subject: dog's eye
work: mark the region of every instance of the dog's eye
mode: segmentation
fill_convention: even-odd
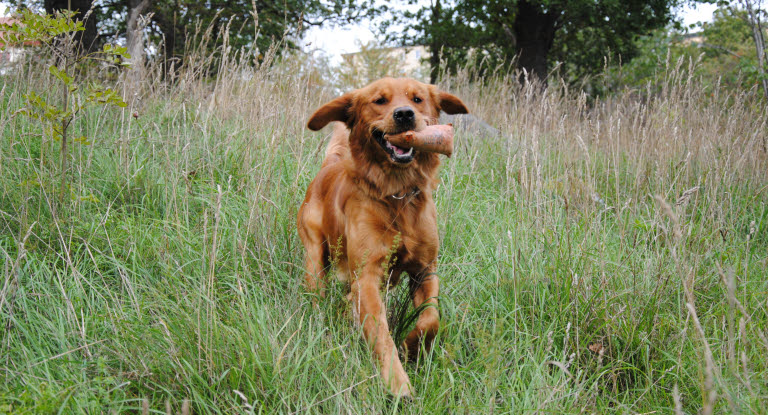
[[[421,98],[415,96],[414,95],[413,102],[417,103],[421,103],[423,100]]]
[[[374,101],[375,104],[382,105],[386,103],[387,102],[386,98],[382,97]]]

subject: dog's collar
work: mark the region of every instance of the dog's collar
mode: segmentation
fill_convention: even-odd
[[[390,197],[397,200],[401,200],[406,198],[407,197],[414,197],[420,193],[421,193],[421,191],[418,187],[414,187],[411,191],[407,192],[399,192],[395,194],[390,195]]]
[[[383,197],[385,199],[391,198],[397,200],[402,200],[408,198],[409,202],[416,196],[421,193],[421,189],[415,185],[410,191],[406,192],[403,191]],[[381,194],[374,196],[371,193],[376,190],[376,186],[363,177],[356,177],[352,179],[354,183],[355,183],[365,191],[373,198],[377,198],[382,197]]]

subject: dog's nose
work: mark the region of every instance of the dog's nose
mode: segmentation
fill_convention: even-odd
[[[393,119],[398,123],[409,123],[414,121],[415,116],[414,112],[411,107],[401,107],[394,110]]]

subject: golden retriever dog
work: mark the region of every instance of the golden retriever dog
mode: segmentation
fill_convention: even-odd
[[[412,301],[415,308],[426,302],[436,305],[424,309],[404,343],[409,354],[418,352],[421,340],[428,348],[439,328],[436,263],[439,244],[436,213],[432,192],[436,189],[440,161],[437,154],[399,147],[387,141],[386,135],[419,130],[436,123],[441,110],[449,114],[468,113],[465,104],[458,98],[435,87],[410,79],[384,78],[333,100],[320,107],[309,119],[308,128],[316,132],[331,122],[336,122],[320,171],[310,185],[298,214],[298,231],[306,251],[305,266],[305,281],[307,289],[323,297],[326,272],[333,261],[338,278],[350,284],[349,298],[357,322],[380,364],[382,379],[391,393],[397,396],[410,396],[413,392],[410,381],[404,370],[387,323],[387,314],[380,291],[388,284],[395,285],[403,272],[408,274],[413,293]]]

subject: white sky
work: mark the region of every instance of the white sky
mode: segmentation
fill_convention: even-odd
[[[359,44],[364,44],[378,38],[369,28],[369,24],[365,22],[358,25],[339,28],[310,29],[305,38],[305,44],[306,50],[319,50],[326,54],[331,59],[331,63],[336,64],[340,63],[342,54],[360,51]],[[693,7],[686,5],[676,13],[683,17],[683,26],[687,26],[699,22],[708,22],[712,20],[713,12],[718,7],[714,4],[699,4]],[[421,0],[419,4],[429,4]]]
[[[698,4],[694,7],[687,5],[677,14],[683,16],[683,23],[685,26],[699,22],[711,22],[714,12],[717,8],[717,4]]]
[[[368,21],[354,26],[319,29],[313,28],[308,32],[304,42],[306,50],[319,50],[328,56],[333,64],[341,62],[341,54],[359,51],[359,44],[364,44],[376,39],[377,35],[368,28]],[[677,13],[683,16],[683,24],[687,26],[702,21],[711,21],[716,5],[712,4],[699,4],[695,7],[685,6]],[[8,3],[0,1],[0,15],[5,15]],[[427,4],[422,0],[418,2]]]

